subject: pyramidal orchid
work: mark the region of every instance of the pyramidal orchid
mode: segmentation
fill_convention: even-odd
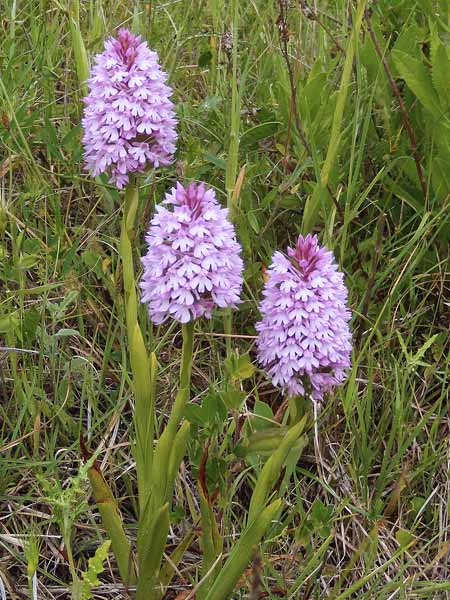
[[[281,387],[286,395],[291,396],[310,394],[313,400],[321,400],[325,392],[346,379],[346,371],[350,365],[351,339],[349,324],[351,314],[346,305],[348,295],[343,276],[334,260],[332,253],[318,244],[317,236],[299,236],[296,248],[288,248],[287,255],[280,252],[274,254],[263,293],[264,298],[260,306],[262,320],[255,326],[258,332],[257,345],[259,362],[267,369],[274,385]]]
[[[120,29],[117,39],[111,38],[105,42],[105,50],[96,56],[91,76],[88,81],[89,93],[84,100],[85,106],[82,122],[84,130],[83,142],[85,149],[85,166],[96,176],[104,172],[108,174],[111,182],[121,189],[128,183],[130,173],[143,172],[147,166],[163,166],[172,162],[177,138],[174,106],[170,98],[172,90],[166,83],[167,75],[159,66],[157,53],[150,50],[146,42],[125,29]]]
[[[203,183],[191,183],[186,189],[178,182],[166,195],[162,205],[158,206],[147,233],[148,252],[142,259],[144,270],[141,283],[142,301],[148,304],[149,314],[154,324],[160,324],[170,317],[184,324],[203,316],[210,318],[214,305],[221,308],[235,307],[239,301],[242,284],[243,261],[240,255],[241,248],[236,240],[234,227],[228,219],[228,210],[219,206],[213,189],[207,189]]]

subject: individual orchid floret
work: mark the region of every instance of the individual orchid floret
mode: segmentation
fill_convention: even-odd
[[[177,136],[174,106],[170,98],[173,90],[166,84],[167,75],[159,66],[157,53],[150,50],[146,42],[125,29],[120,29],[117,39],[111,38],[105,43],[105,50],[96,56],[92,74],[88,81],[89,93],[84,100],[85,106],[82,122],[84,130],[85,164],[94,177],[104,172],[109,175],[110,182],[122,188],[127,184],[130,173],[143,172],[147,166],[157,167],[170,164],[173,159]]]
[[[241,247],[236,240],[234,227],[228,219],[228,210],[221,207],[217,201],[214,190],[205,188],[204,184],[191,183],[186,189],[179,183],[167,193],[162,204],[157,207],[146,237],[148,252],[143,258],[144,271],[140,286],[142,291],[142,302],[147,303],[151,320],[157,325],[170,318],[185,323],[203,316],[210,318],[214,305],[221,308],[234,307],[240,302],[242,283],[243,262],[240,255]]]
[[[275,386],[280,386],[286,395],[291,396],[310,394],[313,400],[321,400],[324,394],[346,379],[346,370],[350,367],[351,339],[349,324],[351,314],[346,305],[348,294],[343,275],[339,270],[331,252],[318,244],[317,236],[299,236],[296,248],[288,248],[287,253],[275,252],[264,289],[260,310],[263,319],[255,326],[258,332],[257,344],[259,361],[269,374]]]

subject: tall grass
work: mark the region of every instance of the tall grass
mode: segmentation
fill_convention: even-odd
[[[225,357],[234,351],[253,356],[254,323],[266,267],[274,250],[286,247],[302,229],[314,229],[331,248],[346,273],[354,316],[353,368],[347,384],[324,403],[319,415],[318,440],[311,431],[300,461],[292,460],[276,482],[273,497],[286,493],[290,503],[258,551],[258,557],[228,597],[345,598],[447,598],[449,534],[448,416],[449,364],[449,90],[448,85],[450,12],[446,0],[366,3],[337,0],[310,3],[213,1],[130,3],[79,3],[79,18],[70,3],[28,0],[6,3],[2,15],[0,97],[0,578],[8,596],[66,597],[73,578],[88,570],[88,560],[105,539],[81,461],[80,437],[87,439],[118,502],[128,539],[135,546],[138,502],[131,442],[133,438],[131,368],[126,359],[126,317],[117,247],[120,239],[120,198],[103,180],[94,182],[83,172],[80,122],[83,75],[81,56],[89,57],[120,24],[137,29],[160,54],[174,86],[180,121],[178,161],[155,182],[150,176],[143,184],[133,235],[138,251],[152,209],[176,178],[207,180],[232,207],[246,262],[244,303],[227,337],[213,332],[222,331],[222,322],[204,323],[197,333],[191,395],[203,411],[191,422],[195,433],[176,482],[167,556],[181,540],[186,553],[173,557],[167,598],[192,591],[202,578],[197,526],[201,507],[197,486],[203,452],[209,440],[206,482],[216,497],[213,511],[219,530],[230,532],[222,552],[231,570],[239,559],[229,550],[241,541],[252,491],[267,455],[241,453],[253,431],[264,437],[265,428],[282,418],[282,399],[260,371],[238,382],[245,398],[239,414],[219,410],[214,398],[230,378]],[[137,307],[146,343],[159,356],[159,391],[155,429],[160,430],[170,411],[181,357],[181,337],[165,327],[151,329],[144,307]],[[97,597],[127,597],[118,583],[118,566],[111,560],[102,574]],[[392,79],[396,86],[414,134],[414,145]],[[280,31],[280,10],[286,14],[286,31]]]

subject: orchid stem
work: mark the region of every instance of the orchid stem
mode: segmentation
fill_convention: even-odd
[[[292,396],[288,398],[289,416],[290,426],[294,426],[300,421],[302,410],[302,398],[299,396]]]
[[[190,386],[192,367],[193,345],[194,322],[192,321],[182,325],[183,342],[180,375],[180,388],[185,388]]]
[[[137,301],[134,272],[133,255],[131,241],[133,234],[139,198],[139,186],[136,178],[130,175],[130,182],[126,188],[121,231],[120,246],[120,252],[122,263],[125,307],[128,338],[128,342],[131,342],[135,325],[137,321]]]

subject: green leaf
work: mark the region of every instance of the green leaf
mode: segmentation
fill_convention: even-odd
[[[231,388],[221,393],[221,397],[223,401],[228,408],[232,410],[239,411],[247,395],[244,391],[242,391],[237,389]]]
[[[125,533],[122,520],[116,501],[110,488],[103,476],[98,465],[95,462],[88,470],[88,476],[91,484],[94,497],[101,516],[103,525],[107,532],[112,544],[112,549],[116,558],[122,582],[132,586],[136,579],[133,563],[131,547]]]
[[[262,511],[250,524],[245,530],[233,548],[225,564],[216,579],[211,589],[207,595],[205,600],[225,600],[231,597],[231,595],[238,581],[252,557],[256,546],[258,544],[278,512],[282,505],[282,500],[278,499]]]
[[[225,361],[225,366],[228,373],[231,379],[235,381],[242,381],[249,378],[254,374],[256,367],[252,363],[248,353],[239,356],[237,353],[233,353]]]
[[[90,269],[95,270],[96,275],[101,277],[101,257],[97,251],[88,248],[81,254],[81,258],[85,265]],[[96,268],[99,267],[99,269]]]
[[[17,318],[14,314],[11,314],[0,317],[0,333],[3,334],[9,333],[15,331],[19,324],[19,320]]]
[[[17,268],[23,270],[27,270],[33,267],[38,261],[39,260],[39,256],[34,254],[23,254],[20,258],[17,263]]]
[[[168,466],[168,480],[167,484],[168,488],[166,494],[167,499],[170,500],[173,492],[173,485],[177,476],[180,465],[186,452],[186,449],[190,435],[190,423],[186,421],[182,423],[182,424],[174,439]]]
[[[208,67],[211,62],[212,54],[210,50],[206,50],[208,51],[202,53],[199,58],[198,61],[198,67],[202,69]]]
[[[244,440],[240,441],[234,450],[235,454],[240,457],[245,457],[251,454],[256,454],[259,456],[272,455],[275,450],[279,447],[282,442],[287,431],[285,427],[276,426],[257,431]]]
[[[260,230],[260,227],[255,211],[249,211],[247,214],[247,219],[251,227],[256,234],[259,234]]]
[[[89,559],[88,564],[88,570],[82,574],[82,579],[81,600],[90,600],[93,598],[92,589],[100,583],[98,576],[100,574],[104,571],[104,566],[103,564],[107,557],[111,543],[110,540],[105,540],[102,545],[97,548],[94,556]]]
[[[327,74],[323,71],[318,73],[311,73],[306,84],[302,90],[298,89],[299,102],[305,104],[305,109],[308,111],[312,121],[314,121],[315,117],[322,114],[320,110],[321,102],[317,99],[322,99],[328,104],[330,100],[331,91],[329,85]],[[328,114],[331,116],[332,105],[330,105]],[[318,63],[321,61],[315,61]]]
[[[311,521],[315,527],[320,528],[328,524],[332,516],[333,510],[331,506],[327,506],[317,497],[312,506],[311,511]]]
[[[53,337],[57,338],[61,338],[73,336],[78,336],[80,335],[78,331],[74,329],[70,328],[62,328],[56,332]]]
[[[306,547],[310,542],[311,538],[314,528],[310,520],[305,519],[301,524],[295,531],[295,541],[300,545]]]
[[[265,195],[261,202],[261,207],[264,209],[268,208],[276,199],[279,193],[278,189],[274,188]]]
[[[74,9],[72,3],[70,3],[69,24],[72,40],[72,45],[73,49],[78,80],[82,95],[85,96],[88,92],[87,83],[86,83],[90,73],[88,57],[80,29],[79,16],[79,5],[78,10]]]
[[[147,352],[141,330],[136,321],[130,343],[130,356],[133,375],[133,385],[136,398],[136,412],[135,416],[138,429],[144,433],[144,438],[140,441],[145,444],[145,435],[152,412],[151,402],[152,378],[150,369],[151,365]]]
[[[22,324],[23,339],[25,344],[31,344],[34,340],[36,333],[37,327],[40,321],[40,315],[36,308],[32,307],[26,311]]]
[[[153,590],[157,582],[170,524],[168,502],[154,512],[154,508],[150,519],[144,515],[144,519],[150,526],[142,527],[143,519],[140,524],[138,538],[139,577],[138,582],[138,597],[143,599],[142,591],[146,591]]]
[[[197,532],[192,529],[187,532],[185,536],[174,549],[170,555],[170,559],[164,563],[160,571],[160,575],[159,579],[162,586],[167,587],[170,583],[177,570],[177,567],[186,551],[197,536]]]
[[[201,105],[201,108],[208,111],[216,109],[223,103],[223,97],[215,95],[211,96],[207,96],[204,100]],[[206,152],[205,155],[206,157]]]
[[[62,140],[61,144],[64,148],[74,150],[78,150],[80,145],[79,138],[83,130],[81,124],[78,124],[70,129],[65,135]]]
[[[434,87],[440,99],[443,106],[447,108],[450,102],[450,60],[448,57],[447,52],[443,44],[439,44],[436,49],[433,57],[432,72],[432,79]]]
[[[417,363],[422,359],[429,348],[433,345],[437,338],[438,338],[439,334],[434,334],[431,338],[427,339],[420,349],[411,357],[411,363]]]
[[[392,50],[392,56],[395,64],[400,76],[419,100],[422,105],[432,114],[435,119],[440,119],[442,112],[439,102],[439,99],[433,87],[431,76],[428,70],[422,62],[399,50]]]
[[[415,536],[409,531],[404,529],[400,529],[396,532],[395,536],[401,548],[405,548],[410,545],[410,544],[416,540]]]
[[[432,176],[432,182],[434,191],[437,197],[443,200],[446,198],[450,189],[450,171],[448,167],[448,162],[444,159],[439,156],[435,156],[432,160],[432,168],[431,172]]]
[[[272,427],[274,423],[274,414],[272,408],[266,403],[258,399],[256,399],[254,406],[253,411],[255,415],[252,420],[252,426],[257,430],[267,429]]]
[[[185,418],[192,424],[202,426],[205,424],[203,411],[201,405],[190,403],[185,406],[184,413]]]
[[[205,152],[204,154],[204,158],[206,161],[211,163],[220,169],[224,171],[226,170],[226,164],[227,166],[226,160],[225,160],[214,155],[209,152]]]
[[[250,357],[248,353],[239,356],[237,363],[237,370],[234,376],[240,380],[244,380],[250,378],[254,373],[256,369],[255,365],[251,361]]]
[[[251,499],[250,503],[248,520],[250,522],[257,517],[260,512],[264,507],[276,481],[280,477],[280,472],[284,465],[289,453],[299,439],[306,425],[307,415],[299,423],[289,429],[276,449],[267,461],[258,477]]]
[[[220,395],[214,391],[210,391],[204,400],[202,407],[205,425],[213,428],[214,426],[222,424],[226,418],[227,414],[226,408]]]
[[[276,133],[280,124],[278,121],[273,121],[271,122],[267,122],[261,123],[250,128],[245,131],[242,136],[240,143],[241,147],[248,147],[256,144],[258,141],[274,136]]]
[[[60,149],[61,145],[58,139],[57,131],[55,127],[48,117],[44,117],[44,127],[41,133],[42,137],[46,144],[48,150],[53,158],[60,160],[64,160],[64,157]]]
[[[210,570],[219,555],[223,549],[223,540],[220,534],[212,507],[205,496],[202,488],[200,485],[198,489],[199,493],[201,518],[201,544],[203,553],[202,568],[201,575],[207,580],[197,592],[198,600],[203,600],[206,596],[220,569],[220,563],[217,564],[211,572]]]
[[[425,35],[423,29],[416,23],[414,22],[409,25],[405,25],[401,30],[397,38],[393,47],[394,51],[400,51],[412,57],[420,60],[422,55],[421,45],[425,40]],[[381,25],[380,24],[379,33],[379,38],[382,38],[383,34]],[[398,74],[394,73],[394,77]]]

